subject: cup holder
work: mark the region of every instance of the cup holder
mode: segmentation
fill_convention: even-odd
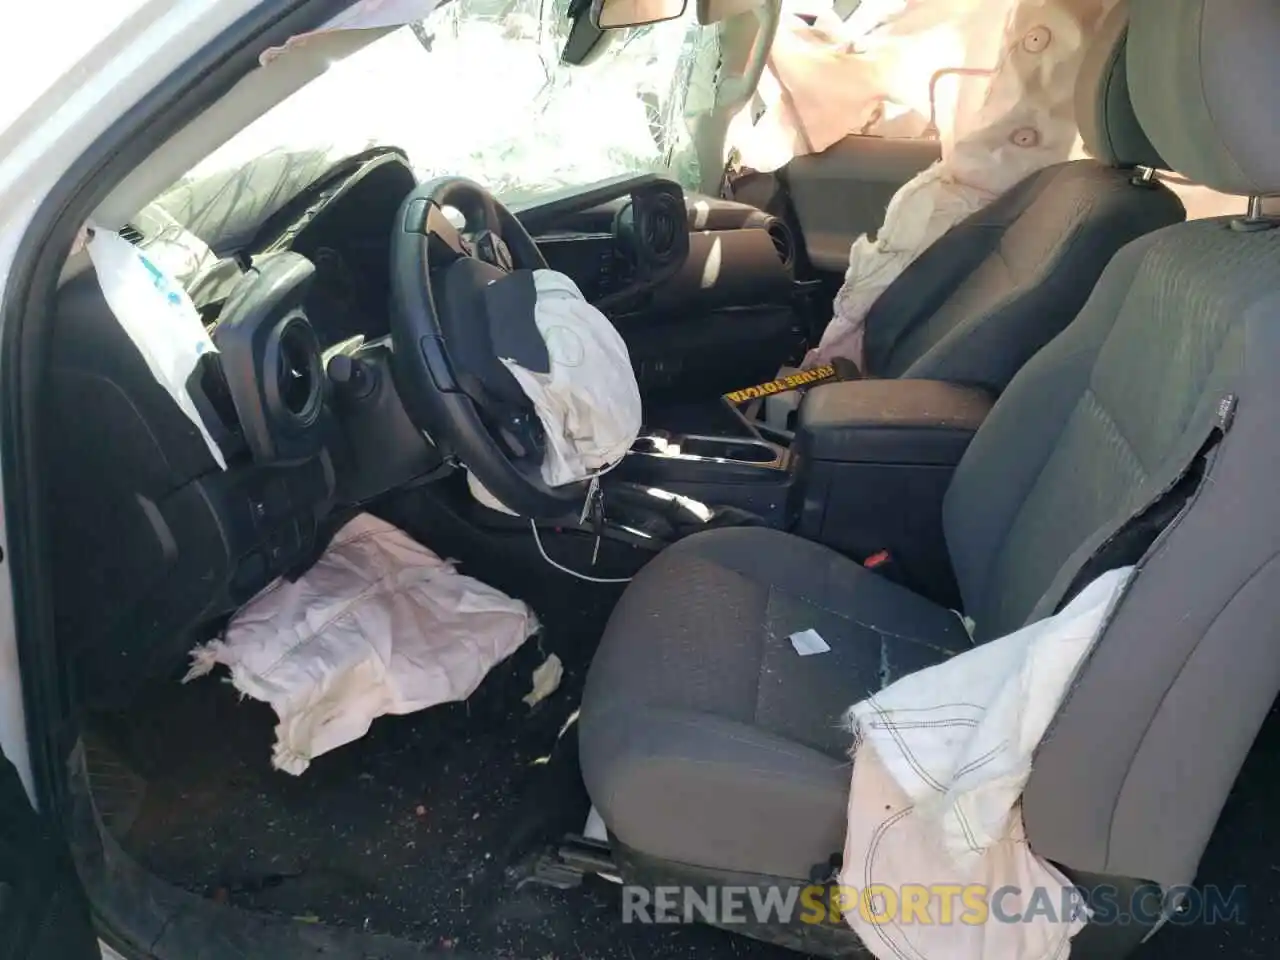
[[[657,436],[643,436],[636,439],[629,452],[642,454],[659,455],[667,454],[671,445],[665,438]]]
[[[777,451],[767,444],[749,440],[702,437],[687,437],[679,446],[682,455],[702,458],[733,461],[742,463],[767,464],[774,462],[778,457]]]
[[[688,460],[709,460],[754,465],[772,465],[780,459],[777,449],[766,443],[749,439],[694,436],[683,436],[670,439],[660,436],[644,436],[637,439],[631,449],[631,453]]]

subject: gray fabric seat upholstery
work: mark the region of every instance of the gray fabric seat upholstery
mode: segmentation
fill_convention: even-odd
[[[849,771],[849,738],[840,718],[847,706],[889,681],[942,660],[971,645],[960,618],[819,545],[764,528],[743,528],[708,532],[671,546],[639,573],[616,608],[593,666],[583,703],[582,766],[590,794],[618,840],[649,855],[706,866],[799,879],[841,847]],[[787,637],[804,628],[815,628],[833,649],[827,655],[799,657]],[[776,834],[758,828],[782,820],[789,826]]]
[[[1121,2],[1102,24],[1081,68],[1076,107],[1084,142],[1095,159],[1060,163],[1034,173],[986,207],[959,223],[924,252],[878,299],[866,318],[864,357],[867,375],[886,378],[935,379],[983,386],[998,394],[1016,372],[1076,316],[1111,257],[1129,241],[1185,218],[1180,200],[1160,182],[1135,183],[1134,167],[1165,168],[1165,164],[1141,130],[1129,101],[1124,53],[1128,8]]]
[[[1280,231],[1278,222],[1218,219],[1171,226],[1129,244],[1110,264],[1075,322],[1017,374],[964,455],[943,504],[946,543],[977,642],[988,641],[1056,609],[1069,584],[1098,553],[1139,568],[1037,752],[1022,802],[1028,838],[1035,851],[1073,873],[1154,882],[1167,888],[1189,883],[1235,777],[1280,688],[1280,417]],[[838,777],[847,740],[830,732],[840,710],[909,668],[926,666],[967,642],[946,612],[819,548],[780,534],[745,531],[701,536],[672,548],[634,581],[610,622],[588,681],[580,722],[583,773],[591,796],[616,840],[663,862],[741,873],[796,877],[807,861],[837,848],[844,808]],[[1271,0],[1132,0],[1128,61],[1138,115],[1154,142],[1194,179],[1223,192],[1280,194],[1280,125],[1268,93],[1280,78],[1280,7]],[[1115,553],[1151,501],[1166,503],[1172,489],[1177,507],[1133,558]],[[833,653],[803,661],[776,639],[808,625],[830,640]]]

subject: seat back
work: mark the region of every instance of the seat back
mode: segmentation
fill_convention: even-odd
[[[879,298],[867,317],[864,349],[867,369],[876,376],[936,379],[980,385],[999,393],[1026,361],[1074,319],[1110,258],[1129,241],[1184,218],[1180,200],[1162,184],[1137,178],[1132,168],[1165,166],[1138,126],[1129,102],[1123,52],[1128,21],[1124,0],[1101,23],[1081,66],[1075,111],[1087,147],[1097,159],[1061,163],[1034,173],[986,207],[963,220],[924,252]]]
[[[1280,512],[1275,491],[1280,462],[1280,235],[1275,223],[1226,218],[1172,226],[1134,242],[1116,255],[1076,321],[1016,376],[969,448],[946,498],[944,527],[962,595],[981,641],[1006,633],[1056,607],[1093,556],[1106,555],[1142,524],[1133,518],[1173,498],[1178,509],[1139,559],[1139,570],[1039,750],[1023,802],[1028,835],[1038,853],[1077,871],[1150,880],[1168,886],[1190,882],[1231,785],[1280,685]],[[1153,142],[1183,173],[1226,193],[1280,192],[1280,133],[1267,96],[1280,72],[1272,53],[1280,42],[1280,8],[1270,0],[1132,0],[1128,61],[1135,108]]]

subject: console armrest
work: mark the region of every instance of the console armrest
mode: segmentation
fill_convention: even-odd
[[[796,533],[828,545],[860,561],[886,550],[894,561],[897,578],[912,589],[947,606],[958,607],[959,599],[943,534],[942,503],[956,466],[994,403],[982,390],[926,380],[865,380],[821,385],[810,390],[801,404],[793,449],[796,477],[790,514],[797,517]]]
[[[947,465],[955,466],[993,405],[993,398],[981,389],[928,380],[865,380],[822,385],[808,391],[799,410],[796,440],[798,450],[809,459],[842,462]]]

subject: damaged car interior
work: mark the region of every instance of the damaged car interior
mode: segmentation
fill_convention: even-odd
[[[728,117],[750,106],[780,23],[805,18],[777,2],[665,3],[612,25],[607,2],[541,5],[542,18],[457,0],[416,25],[333,32],[275,52],[120,181],[102,202],[56,282],[37,422],[59,682],[60,809],[93,910],[152,956],[635,958],[889,956],[845,923],[623,924],[619,884],[759,887],[835,883],[862,868],[850,862],[851,705],[1070,609],[1105,572],[1133,568],[1034,741],[1015,808],[1024,847],[1096,909],[1103,892],[1249,886],[1247,926],[1180,923],[1181,898],[1140,923],[1081,922],[1070,957],[1267,956],[1280,933],[1269,800],[1280,726],[1270,715],[1280,684],[1280,517],[1276,504],[1279,231],[1265,198],[1280,191],[1280,128],[1271,114],[1280,8],[1254,0],[1062,0],[1057,8],[1092,11],[1068,94],[1084,153],[1038,168],[951,225],[883,285],[859,322],[859,355],[821,349],[857,238],[875,236],[891,200],[951,150],[947,139],[852,135],[763,172],[724,158]],[[554,45],[564,76],[604,70],[667,22],[722,43],[708,113],[684,147],[698,174],[656,163],[542,191],[486,181],[484,169],[423,169],[416,148],[388,140],[338,152],[266,148],[213,173],[195,165],[324,67],[386,36],[443,57],[474,9],[484,31]],[[198,318],[189,376],[163,378],[164,350],[129,324],[106,277],[109,253],[146,265],[166,303]],[[359,635],[360,649],[370,705],[348,706],[339,643]],[[1226,196],[1228,215],[1192,218],[1173,183],[1199,184]],[[422,624],[425,647],[372,659],[398,626]],[[795,391],[775,384],[819,356],[835,367]],[[677,148],[656,132],[649,148],[668,160]],[[546,97],[575,89],[549,72]]]

